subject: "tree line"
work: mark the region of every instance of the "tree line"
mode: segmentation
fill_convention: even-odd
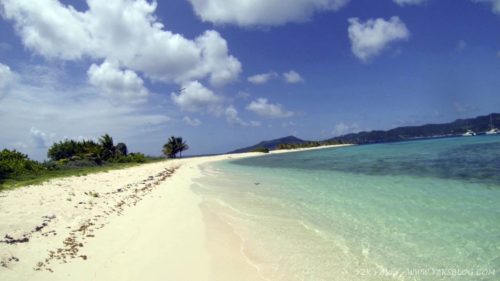
[[[0,152],[0,184],[7,180],[20,181],[33,179],[51,174],[56,174],[73,170],[80,170],[95,167],[109,166],[116,163],[142,163],[147,162],[150,158],[141,153],[128,153],[128,149],[126,143],[119,143],[115,145],[113,139],[110,135],[105,134],[96,141],[90,140],[73,140],[67,139],[55,143],[48,149],[47,153],[48,161],[40,162],[30,159],[27,155],[17,151],[5,149]]]
[[[48,160],[40,162],[30,159],[27,155],[17,151],[5,149],[0,152],[0,189],[2,188],[1,184],[7,180],[19,181],[28,180],[54,173],[65,171],[78,170],[107,166],[120,163],[143,163],[155,160],[159,158],[145,156],[143,153],[129,153],[127,145],[122,142],[115,144],[114,140],[109,134],[105,134],[96,141],[92,140],[76,140],[66,139],[55,143],[48,149],[47,154]],[[171,136],[163,147],[162,151],[166,157],[171,158],[182,157],[182,152],[188,149],[189,147],[182,137],[175,137]]]
[[[330,140],[326,141],[310,141],[302,143],[297,143],[291,144],[285,143],[277,145],[277,149],[281,150],[282,149],[291,150],[289,149],[307,148],[323,146],[330,145],[336,145],[343,144],[345,143],[341,140]]]
[[[48,158],[52,161],[56,161],[62,164],[74,165],[77,163],[82,166],[95,164],[96,165],[101,165],[108,162],[113,163],[125,163],[129,162],[142,163],[146,161],[146,156],[141,153],[128,153],[128,149],[126,144],[121,142],[115,145],[113,139],[109,134],[105,134],[96,141],[90,140],[85,140],[77,141],[67,139],[53,144],[49,149],[47,153]]]

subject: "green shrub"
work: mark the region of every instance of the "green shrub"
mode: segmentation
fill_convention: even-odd
[[[9,172],[10,171],[7,166],[0,162],[0,182],[1,182],[6,179],[8,178]]]
[[[254,152],[269,153],[269,149],[265,147],[258,147],[253,150],[251,151]]]
[[[102,149],[100,145],[90,140],[79,141],[69,140],[65,140],[58,143],[54,143],[49,149],[47,155],[50,159],[56,161],[64,159],[68,159],[77,160],[93,158],[99,157]]]
[[[144,154],[140,153],[131,153],[126,156],[120,155],[113,158],[109,160],[109,162],[116,163],[143,163],[147,162],[147,158]]]
[[[105,134],[100,138],[98,143],[91,140],[76,141],[67,139],[53,144],[49,149],[47,155],[52,161],[63,161],[67,158],[68,162],[61,162],[66,165],[70,161],[74,161],[87,160],[100,165],[105,161],[114,162],[128,162],[128,160],[123,160],[122,157],[126,157],[128,154],[128,150],[125,143],[118,143],[115,147],[112,136]]]
[[[279,144],[276,149],[286,149],[286,150],[302,148],[307,148],[323,146],[328,145],[334,145],[343,144],[342,140],[331,140],[327,141],[324,141],[320,142],[316,141],[312,141],[301,143],[292,144],[286,143]]]
[[[65,166],[59,162],[57,161],[47,161],[43,163],[43,167],[44,166],[46,170],[51,171],[55,171],[64,169]]]
[[[137,163],[145,163],[147,160],[146,156],[144,154],[140,153],[131,153],[126,157],[130,159],[130,162]]]
[[[37,162],[29,159],[27,155],[21,153],[15,150],[9,150],[5,149],[0,152],[0,182],[4,181],[7,179],[13,179],[22,177],[27,176],[33,176],[39,174],[46,169],[44,166]]]
[[[92,161],[85,159],[81,160],[79,160],[69,161],[66,165],[65,164],[66,168],[79,168],[92,167],[99,166],[98,164]]]
[[[127,156],[118,156],[116,157],[112,159],[111,158],[109,162],[116,163],[128,163],[130,162],[130,158]]]

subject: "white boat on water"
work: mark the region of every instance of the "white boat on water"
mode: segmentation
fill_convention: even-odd
[[[492,128],[494,129],[490,129],[489,131],[486,131],[486,135],[489,135],[500,134],[500,130],[495,128]]]
[[[500,130],[494,127],[493,122],[492,116],[493,117],[491,114],[490,119],[490,130],[486,131],[486,135],[489,135],[500,134]]]
[[[475,132],[471,130],[467,130],[464,134],[461,135],[464,136],[475,136],[476,134]]]

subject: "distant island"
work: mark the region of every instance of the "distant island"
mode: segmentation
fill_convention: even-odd
[[[483,134],[492,128],[500,128],[500,113],[491,113],[493,114],[466,119],[458,119],[450,123],[436,124],[429,124],[418,126],[412,126],[398,127],[387,131],[377,130],[366,132],[352,133],[320,141],[313,141],[303,140],[294,136],[289,136],[272,140],[264,141],[251,146],[234,150],[228,153],[240,153],[254,151],[259,148],[266,148],[270,150],[281,149],[290,149],[304,147],[311,147],[324,145],[343,144],[366,144],[403,141],[425,138],[460,136],[470,130],[478,134]]]
[[[260,148],[266,148],[270,150],[277,149],[279,145],[290,144],[303,144],[307,142],[307,141],[298,138],[294,136],[288,136],[286,137],[267,141],[263,141],[255,145],[250,146],[248,147],[237,149],[227,153],[241,153],[254,151]]]

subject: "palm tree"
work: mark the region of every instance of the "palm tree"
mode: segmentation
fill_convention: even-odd
[[[177,137],[171,136],[168,140],[168,141],[163,147],[163,153],[169,158],[175,158],[177,154],[178,153],[179,153],[179,157],[182,157],[182,151],[188,150],[190,148],[189,147],[185,141],[183,141],[182,137]]]
[[[103,160],[107,160],[115,156],[116,149],[113,142],[113,138],[110,135],[106,134],[99,139],[100,146],[101,144],[102,152],[101,150],[102,158]]]
[[[176,143],[177,149],[179,153],[179,157],[182,158],[182,151],[190,149],[189,148],[189,147],[185,141],[183,141],[182,137],[177,137],[176,139]]]
[[[162,152],[165,153],[163,154],[169,158],[175,158],[177,151],[177,145],[176,138],[172,136],[172,137],[169,138],[166,144],[164,144]]]

